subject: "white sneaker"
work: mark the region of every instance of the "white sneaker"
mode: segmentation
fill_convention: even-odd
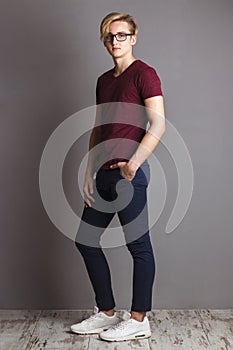
[[[109,316],[105,314],[105,313],[101,311],[99,312],[98,306],[94,306],[94,314],[92,315],[88,318],[79,323],[73,325],[72,324],[70,328],[72,332],[80,334],[92,334],[99,333],[107,329],[120,322],[120,318],[118,317],[116,311],[113,316]]]
[[[123,317],[124,320],[112,327],[107,330],[100,333],[99,336],[101,339],[109,341],[123,341],[127,340],[138,339],[149,338],[151,335],[150,325],[147,316],[145,316],[143,321],[141,322],[136,320],[132,318],[130,318],[130,313],[126,312],[125,313]]]

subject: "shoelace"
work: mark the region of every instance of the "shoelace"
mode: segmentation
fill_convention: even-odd
[[[115,329],[123,330],[126,326],[127,325],[129,325],[129,323],[132,323],[132,319],[128,319],[130,320],[121,321],[121,322],[117,324],[112,327],[115,331]]]
[[[91,315],[90,317],[83,321],[83,322],[88,323],[92,322],[97,319],[101,317],[101,314],[97,313],[98,314]]]

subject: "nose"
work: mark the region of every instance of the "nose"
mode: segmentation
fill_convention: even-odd
[[[117,41],[117,40],[115,36],[112,37],[112,42],[113,44],[118,42]]]

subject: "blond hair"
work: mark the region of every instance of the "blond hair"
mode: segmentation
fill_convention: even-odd
[[[132,34],[137,35],[138,31],[138,26],[134,18],[130,15],[125,13],[113,12],[105,16],[102,21],[100,27],[100,40],[103,41],[106,34],[108,34],[109,30],[109,27],[112,22],[119,21],[123,21],[128,23]]]

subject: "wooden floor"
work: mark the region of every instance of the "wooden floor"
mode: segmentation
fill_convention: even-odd
[[[222,350],[233,349],[233,309],[221,310],[155,310],[147,313],[150,322],[152,333],[152,337],[148,339],[131,341],[117,342],[107,342],[99,339],[97,335],[78,335],[70,332],[70,325],[74,323],[78,322],[92,314],[93,310],[0,310],[0,350],[38,350],[42,349],[51,350],[61,349],[66,350],[70,349],[75,350],[95,350],[110,349],[114,350],[139,349],[147,350],[151,349],[160,350],[178,349],[193,350],[203,349]],[[118,312],[122,314],[123,310]]]

